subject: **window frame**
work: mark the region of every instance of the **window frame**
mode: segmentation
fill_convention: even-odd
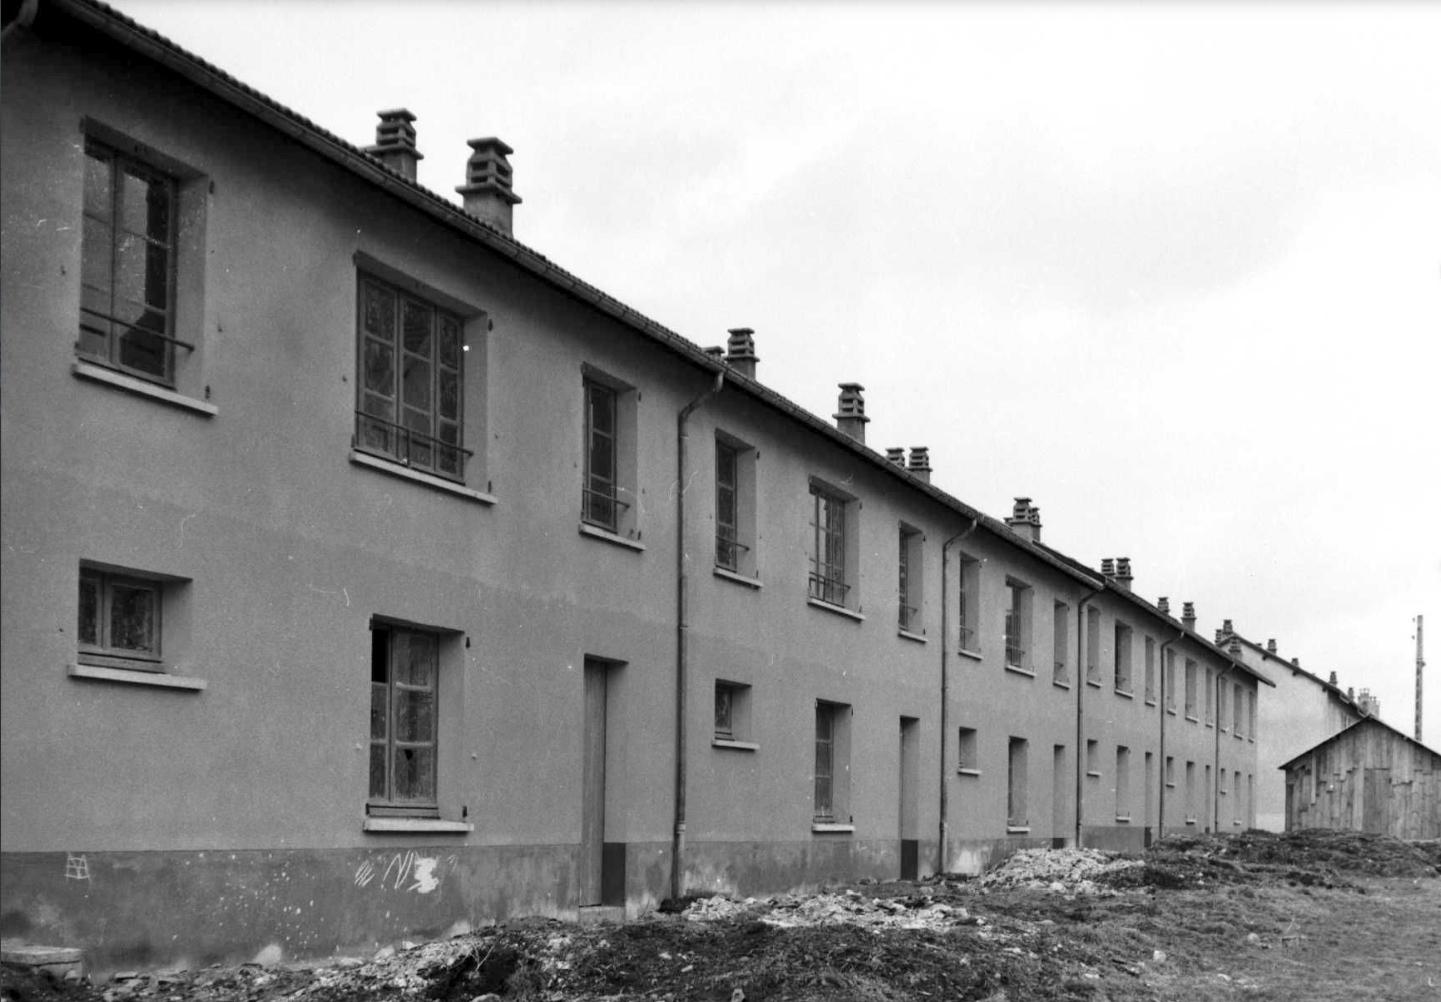
[[[1053,683],[1060,685],[1069,685],[1070,681],[1068,660],[1069,646],[1069,604],[1053,598]]]
[[[981,653],[979,622],[981,598],[980,575],[982,561],[978,558],[963,551],[959,553],[958,565],[959,583],[957,590],[958,645],[960,650],[975,654]]]
[[[83,360],[172,390],[176,388],[178,364],[175,353],[177,347],[194,352],[195,346],[176,337],[179,290],[179,259],[181,251],[182,177],[167,164],[159,164],[133,143],[122,142],[118,136],[98,135],[88,124],[83,137],[84,185],[81,208],[80,318],[77,326],[76,357]],[[119,255],[131,238],[137,238],[145,248],[161,247],[166,257],[163,269],[163,305],[149,301],[151,269],[148,253],[143,267],[145,286],[141,293],[142,317],[158,310],[163,320],[159,330],[119,319],[117,303],[121,296],[118,279]],[[125,174],[147,183],[147,194],[155,188],[164,192],[166,211],[163,241],[150,232],[140,233],[123,229],[124,201],[127,186],[121,182]],[[137,331],[160,343],[160,371],[125,361],[125,340]],[[99,215],[91,203],[90,164],[104,162],[109,195],[105,216]],[[108,288],[95,287],[86,281],[103,249]],[[92,226],[107,228],[110,232],[103,248],[96,246],[91,239]],[[108,330],[87,329],[87,317],[97,318]],[[87,335],[104,343],[103,350],[94,350],[86,346]],[[85,303],[99,299],[90,292],[104,296],[104,312]]]
[[[1113,621],[1113,686],[1115,691],[1127,695],[1133,695],[1134,691],[1133,666],[1132,667],[1134,635],[1133,628],[1128,624],[1118,619]]]
[[[849,742],[848,723],[851,707],[846,704],[817,699],[815,703],[815,717],[813,769],[813,797],[812,826],[850,825],[854,820],[849,812]]]
[[[1187,720],[1195,723],[1198,719],[1198,693],[1197,689],[1199,682],[1198,665],[1194,659],[1188,658],[1184,660],[1184,715]]]
[[[914,634],[925,634],[925,628],[921,621],[924,609],[924,534],[920,529],[903,522],[898,527],[898,630]]]
[[[164,651],[164,613],[166,581],[131,571],[110,570],[83,563],[80,568],[78,583],[82,596],[88,582],[92,582],[96,590],[95,605],[94,642],[85,642],[85,604],[82,597],[77,612],[77,663],[157,673],[165,672]],[[108,642],[113,625],[114,590],[116,586],[150,593],[152,611],[149,632],[154,642],[146,649],[120,647]]]
[[[466,314],[410,282],[400,282],[362,265],[356,274],[356,383],[353,447],[356,451],[450,483],[465,484],[474,451],[466,447],[466,364],[469,351]],[[406,364],[428,365],[426,431],[406,425],[407,413],[420,413],[423,409],[408,400]],[[417,307],[428,316],[427,355],[407,347],[407,306]],[[371,345],[390,354],[388,388],[380,389],[369,364]],[[371,304],[376,304],[378,320],[382,297],[389,297],[389,331],[372,329]],[[445,400],[444,377],[449,374],[453,388],[453,415],[442,413]],[[376,402],[390,409],[388,418],[369,409]],[[448,323],[453,348],[448,352],[445,343]],[[445,425],[451,428],[455,442],[444,439]],[[441,461],[442,452],[453,456],[450,467]],[[453,364],[445,360],[447,353],[453,357]]]
[[[1154,705],[1156,701],[1156,642],[1153,637],[1144,636],[1144,700],[1149,705]]]
[[[978,733],[976,727],[958,726],[957,735],[957,772],[964,775],[977,776],[981,775],[979,754]]]
[[[715,566],[734,573],[740,573],[739,550],[750,548],[740,541],[739,518],[739,472],[741,449],[718,436],[715,441],[715,485],[716,489],[715,516]]]
[[[1034,594],[1031,584],[1009,576],[1006,580],[1007,606],[1004,619],[1004,652],[1005,668],[1028,673],[1032,672],[1032,606]]]
[[[442,713],[441,650],[446,636],[441,632],[381,619],[373,619],[370,624],[371,654],[369,768],[365,811],[369,817],[405,817],[438,819],[440,815],[440,764],[442,756],[440,725]],[[431,762],[428,777],[430,796],[406,798],[395,794],[396,781],[395,754],[398,746],[414,749],[429,749]],[[397,737],[398,725],[396,717],[399,702],[395,697],[397,686],[405,691],[430,693],[431,708],[428,740],[404,740]],[[398,682],[396,668],[396,640],[399,635],[425,638],[429,646],[429,687]],[[379,684],[386,687],[385,708],[386,733],[378,740],[375,733],[376,715],[376,688]],[[384,789],[379,795],[375,791],[374,755],[378,746],[384,749]],[[376,680],[377,643],[381,634],[385,635],[385,666],[387,677],[383,683]]]
[[[751,739],[750,704],[752,686],[748,683],[739,682],[717,677],[714,682],[714,712],[712,742],[714,746],[753,750],[757,747]],[[724,696],[726,719],[722,721],[722,702]]]
[[[810,600],[842,609],[853,610],[857,609],[856,569],[853,537],[858,528],[853,510],[856,498],[812,477],[808,490],[811,499],[809,528],[810,544],[807,596]]]
[[[1029,784],[1028,767],[1028,739],[1010,735],[1008,740],[1006,825],[1009,832],[1028,831],[1030,823],[1028,805]]]

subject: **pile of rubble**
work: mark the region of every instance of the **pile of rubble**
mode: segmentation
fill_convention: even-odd
[[[982,923],[958,905],[937,900],[933,895],[924,893],[895,898],[870,897],[853,889],[835,893],[821,893],[807,896],[783,895],[762,899],[748,898],[743,901],[719,896],[699,899],[681,913],[686,920],[696,922],[724,920],[743,915],[772,927],[789,928],[842,925],[879,928],[944,930],[953,926]]]
[[[1102,882],[1108,875],[1141,866],[1140,860],[1092,849],[1023,849],[1012,854],[1000,865],[981,876],[975,883],[984,890],[1022,887],[1043,889],[1066,894],[1111,894],[1116,892]]]

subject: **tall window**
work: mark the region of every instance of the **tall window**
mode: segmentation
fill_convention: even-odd
[[[618,445],[617,390],[586,378],[584,383],[585,401],[585,460],[582,520],[611,531],[617,531],[620,509],[626,504],[618,498]]]
[[[1132,630],[1126,625],[1117,621],[1114,630],[1114,688],[1120,692],[1130,693],[1132,689]]]
[[[898,627],[909,632],[922,632],[921,615],[923,589],[922,560],[922,535],[920,531],[902,524],[899,529],[898,594]]]
[[[82,568],[80,572],[78,630],[79,652],[83,659],[157,671],[161,657],[161,587],[160,582]]]
[[[1238,738],[1242,737],[1244,720],[1243,695],[1243,686],[1239,683],[1235,683],[1233,690],[1233,734]]]
[[[964,650],[977,653],[980,649],[978,627],[980,608],[980,560],[961,552],[959,561],[960,565],[960,586],[958,594],[959,647]]]
[[[1205,694],[1204,698],[1205,712],[1205,723],[1211,726],[1214,722],[1214,670],[1208,665],[1205,670]]]
[[[842,606],[847,604],[848,591],[846,559],[846,500],[818,485],[812,484],[810,491],[812,498],[812,548],[809,587],[810,597],[832,604]]]
[[[1193,660],[1188,658],[1185,662],[1184,669],[1185,701],[1184,707],[1185,715],[1188,719],[1195,720],[1197,716],[1197,665]]]
[[[1246,733],[1251,740],[1254,740],[1256,736],[1256,692],[1247,690],[1246,695],[1246,705],[1247,709],[1246,718]]]
[[[1144,644],[1144,695],[1146,702],[1153,704],[1156,700],[1156,644],[1154,639],[1146,636]]]
[[[1165,707],[1168,712],[1174,713],[1176,709],[1176,685],[1175,652],[1168,649],[1165,653],[1163,686],[1165,690]]]
[[[462,481],[468,452],[462,445],[463,348],[461,319],[420,298],[365,274],[359,279],[360,377],[356,440],[359,448],[385,455],[418,470]]]
[[[1070,682],[1067,662],[1069,609],[1068,604],[1057,601],[1053,606],[1053,652],[1054,666],[1053,681],[1062,684]]]
[[[81,313],[77,352],[86,357],[159,383],[174,384],[174,324],[177,185],[175,179],[124,155],[93,139],[86,139],[82,246]]]
[[[1102,679],[1100,665],[1100,643],[1101,615],[1099,610],[1090,607],[1087,611],[1086,624],[1086,646],[1087,662],[1086,669],[1088,682],[1099,686]]]
[[[1028,742],[1023,738],[1010,737],[1008,748],[1007,821],[1008,828],[1026,828],[1029,824],[1027,799],[1028,789]]]
[[[849,709],[848,705],[818,701],[816,705],[814,772],[814,820],[823,823],[848,821],[847,804],[847,769],[848,761],[847,738],[847,724]]]
[[[717,440],[715,446],[716,482],[716,566],[735,572],[739,569],[739,550],[743,547],[739,542],[738,482],[739,476],[739,450],[727,442]]]
[[[1223,732],[1227,729],[1227,696],[1228,688],[1223,677],[1218,676],[1216,688],[1217,692],[1217,725],[1219,730]]]
[[[1030,665],[1031,591],[1030,586],[1018,581],[1007,580],[1008,605],[1005,618],[1005,656],[1007,665],[1028,670]]]
[[[1194,761],[1186,761],[1185,766],[1185,819],[1188,824],[1193,824],[1197,820],[1196,803],[1196,792],[1195,765]]]
[[[1117,820],[1129,820],[1131,812],[1129,796],[1129,777],[1130,749],[1126,746],[1118,746],[1116,752],[1115,779],[1116,806],[1115,811]]]
[[[435,813],[436,807],[438,637],[434,634],[374,623],[371,634],[371,676],[372,692],[370,725],[369,802],[372,813],[384,813],[388,807],[402,813]]]

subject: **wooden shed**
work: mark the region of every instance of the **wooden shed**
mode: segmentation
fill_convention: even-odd
[[[1441,754],[1371,716],[1360,720],[1280,766],[1285,773],[1285,830],[1308,828],[1350,829],[1410,839],[1441,839]]]

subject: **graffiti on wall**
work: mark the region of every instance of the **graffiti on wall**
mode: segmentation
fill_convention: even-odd
[[[83,854],[78,855],[67,853],[65,868],[65,879],[70,880],[91,881],[91,876],[88,866],[88,858]]]
[[[422,856],[413,849],[381,857],[376,860],[363,860],[357,868],[354,877],[355,886],[363,888],[373,885],[390,890],[428,894],[439,888],[443,878],[455,869],[458,859],[453,855],[446,858]]]

